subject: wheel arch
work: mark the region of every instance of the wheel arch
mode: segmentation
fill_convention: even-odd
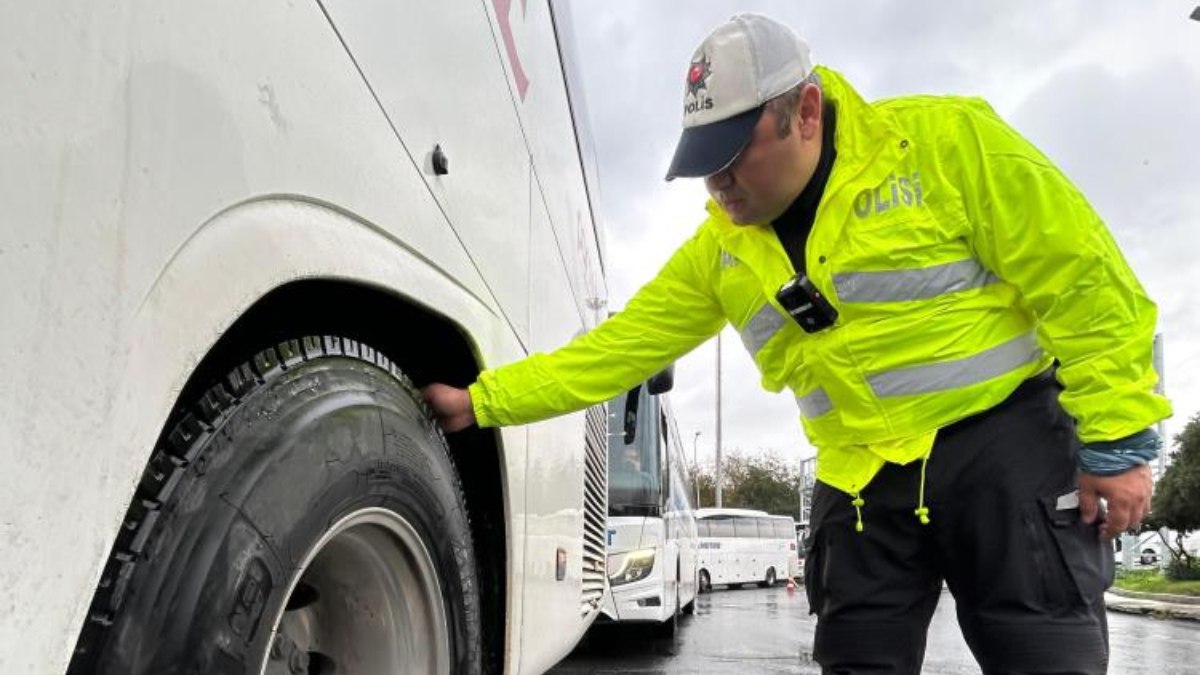
[[[462,251],[448,251],[441,266],[408,247],[399,236],[335,207],[292,196],[274,196],[232,206],[201,225],[166,261],[137,306],[125,333],[126,353],[113,355],[121,379],[111,395],[112,460],[107,468],[109,488],[95,517],[111,535],[84,594],[92,595],[122,519],[109,512],[125,513],[139,478],[162,438],[208,386],[263,349],[306,335],[334,335],[361,341],[388,356],[418,387],[433,380],[464,386],[474,380],[483,366],[482,352],[501,360],[519,356],[515,341],[490,329],[502,316],[481,296],[479,280],[463,271]],[[464,488],[478,562],[486,664],[498,672],[504,664],[510,531],[505,500],[509,478],[498,433],[475,429],[446,438]],[[82,597],[75,635],[83,628],[86,601]]]
[[[434,380],[462,386],[473,382],[481,369],[475,350],[460,327],[452,321],[400,296],[364,284],[341,280],[310,279],[291,282],[270,291],[242,313],[211,347],[189,375],[162,430],[167,433],[188,405],[200,398],[206,388],[259,351],[283,341],[310,335],[336,335],[370,345],[393,361],[419,387]],[[507,528],[501,450],[495,433],[474,429],[446,437],[452,459],[462,482],[466,498],[479,573],[481,608],[483,613],[485,662],[498,669],[503,662],[507,585]]]

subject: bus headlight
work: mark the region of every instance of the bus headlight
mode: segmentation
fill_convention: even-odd
[[[619,554],[609,555],[607,561],[607,572],[611,586],[616,586],[638,581],[647,577],[653,569],[655,556],[655,549],[641,549]]]

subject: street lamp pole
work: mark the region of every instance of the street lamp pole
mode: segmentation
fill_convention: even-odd
[[[721,398],[722,391],[721,372],[721,336],[718,332],[716,343],[716,414],[715,425],[716,437],[715,460],[715,507],[719,509],[723,507],[723,497],[722,482],[723,477],[722,456],[722,420],[721,415],[722,411]]]
[[[1163,333],[1156,333],[1153,340],[1152,363],[1157,375],[1157,382],[1153,391],[1160,395],[1165,395],[1165,374]],[[1155,481],[1161,478],[1166,468],[1166,452],[1160,452],[1157,462],[1157,469],[1154,476]],[[1167,439],[1164,419],[1157,422],[1156,429],[1165,446],[1167,443]]]
[[[696,508],[700,508],[700,495],[699,476],[697,454],[697,447],[698,439],[702,432],[697,430],[694,435],[693,448],[693,474],[692,479],[695,486],[695,504]]]

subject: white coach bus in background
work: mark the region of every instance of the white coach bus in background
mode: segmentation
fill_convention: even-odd
[[[797,567],[797,550],[794,520],[787,516],[772,516],[761,510],[699,508],[696,514],[699,537],[699,580],[701,591],[708,591],[718,584],[736,588],[746,583],[755,583],[763,587],[773,586],[778,580],[787,578]]]
[[[590,200],[589,140],[575,93],[565,2],[490,0],[111,1],[43,0],[12,8],[0,24],[0,202],[5,208],[0,240],[0,514],[0,581],[8,608],[0,619],[0,673],[541,673],[568,653],[598,614],[604,588],[605,419],[602,407],[525,428],[464,432],[445,439],[432,425],[415,386],[434,380],[466,385],[483,369],[559,345],[597,323],[606,292]]]
[[[693,613],[697,589],[697,535],[691,488],[677,427],[665,394],[672,386],[673,366],[609,403],[608,582],[602,610],[606,618],[622,622],[649,622],[667,636],[675,632],[680,613]]]

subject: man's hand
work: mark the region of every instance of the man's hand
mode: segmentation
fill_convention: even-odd
[[[1112,476],[1099,476],[1083,472],[1079,478],[1079,501],[1083,522],[1090,524],[1096,521],[1099,508],[1099,497],[1107,500],[1107,514],[1099,529],[1103,540],[1108,541],[1127,530],[1139,527],[1143,517],[1149,513],[1153,486],[1152,472],[1148,465],[1139,465],[1123,473]]]
[[[472,402],[469,391],[462,389],[434,382],[421,390],[422,396],[432,409],[439,424],[445,432],[455,432],[466,428],[476,423]]]

